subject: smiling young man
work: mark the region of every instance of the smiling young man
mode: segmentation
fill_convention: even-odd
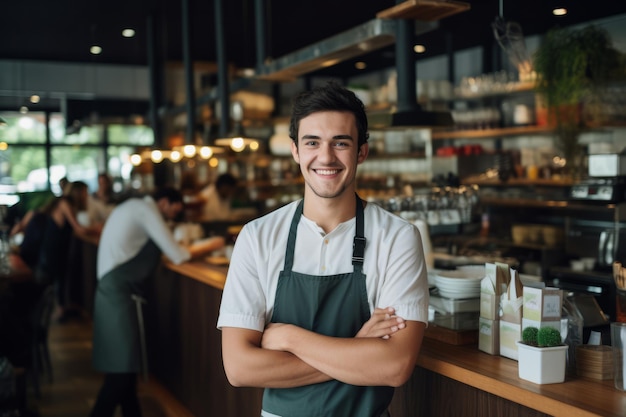
[[[371,417],[385,416],[395,387],[404,383],[412,373],[419,352],[428,315],[427,273],[420,236],[415,226],[373,204],[365,204],[356,193],[357,168],[368,156],[368,126],[363,104],[352,92],[333,82],[298,95],[294,101],[290,130],[293,157],[299,165],[305,182],[304,197],[246,225],[237,238],[223,294],[218,325],[222,331],[223,357],[226,373],[231,385],[265,387],[261,415],[268,417],[348,416]]]

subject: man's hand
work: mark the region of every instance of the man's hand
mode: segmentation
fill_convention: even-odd
[[[389,339],[393,334],[406,327],[404,319],[395,315],[395,308],[389,307],[384,309],[380,308],[376,308],[368,321],[364,324],[355,337],[358,338],[367,338],[365,337],[376,338]],[[276,350],[284,350],[283,338],[288,335],[282,331],[288,329],[283,327],[289,325],[282,323],[269,323],[265,329],[262,338],[261,347],[265,349]]]
[[[384,309],[380,308],[376,308],[368,321],[364,324],[355,337],[360,338],[368,337],[388,339],[395,333],[400,330],[405,328],[406,325],[403,318],[395,315],[395,310],[392,306]]]
[[[281,330],[290,325],[282,323],[269,323],[266,327],[262,337],[261,344],[262,349],[277,350],[284,350],[281,337]]]

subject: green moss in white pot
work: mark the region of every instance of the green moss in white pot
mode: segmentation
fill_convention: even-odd
[[[550,327],[544,327],[540,328],[532,327],[526,327],[522,333],[522,340],[517,342],[518,352],[518,374],[520,378],[538,384],[561,383],[565,380],[566,361],[568,346],[562,342],[560,332],[556,328]]]

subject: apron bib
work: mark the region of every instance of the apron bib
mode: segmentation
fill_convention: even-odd
[[[323,335],[350,338],[355,336],[362,326],[370,317],[365,280],[362,270],[365,241],[363,234],[363,205],[361,199],[356,197],[356,231],[352,261],[354,268],[353,272],[326,276],[309,275],[292,271],[297,228],[303,211],[303,200],[299,203],[291,223],[285,257],[284,270],[280,273],[277,285],[274,309],[271,322],[292,324]],[[366,387],[350,385],[334,380],[322,383],[284,389],[269,388],[264,390],[263,401],[263,414],[285,417],[378,417],[384,414],[392,398],[394,392],[392,387]]]
[[[139,253],[125,263],[118,266],[102,277],[98,282],[95,300],[93,326],[93,365],[96,370],[107,373],[135,373],[141,371],[141,350],[136,306],[130,295],[142,293],[142,284],[154,271],[159,262],[161,250],[149,239]]]

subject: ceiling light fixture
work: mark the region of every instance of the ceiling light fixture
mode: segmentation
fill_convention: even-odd
[[[127,28],[122,30],[122,36],[126,38],[131,38],[135,36],[135,30],[131,28]]]
[[[97,45],[94,45],[90,47],[90,53],[94,55],[98,55],[102,53],[102,49],[101,47]]]
[[[234,101],[231,106],[231,115],[234,122],[234,128],[232,133],[227,138],[219,138],[214,141],[214,144],[218,146],[228,146],[235,152],[243,152],[248,146],[250,150],[255,151],[259,149],[259,144],[255,139],[247,137],[245,135],[242,123],[243,117],[243,104],[239,101]]]
[[[567,14],[568,12],[566,8],[555,8],[554,10],[553,8],[552,14],[555,16],[563,16]]]
[[[39,95],[33,94],[30,98],[30,102],[34,104],[38,104],[39,103],[41,98],[40,97]]]
[[[210,159],[213,155],[223,153],[224,149],[220,147],[210,146],[206,145],[202,145],[186,144],[188,145],[177,146],[173,147],[172,151],[179,152],[183,157],[191,159],[197,156],[203,159]]]
[[[425,46],[420,44],[418,44],[413,47],[414,51],[419,54],[424,53],[426,50]]]
[[[355,63],[355,68],[360,70],[364,70],[367,66],[367,64],[365,62],[361,61]]]

